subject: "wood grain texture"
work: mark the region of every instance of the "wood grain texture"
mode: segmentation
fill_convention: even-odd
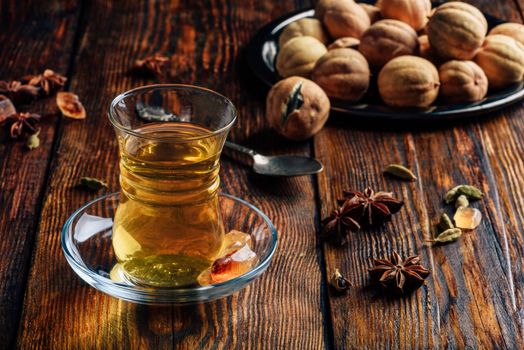
[[[125,74],[135,59],[157,52],[173,55],[170,76],[160,80],[181,83],[192,83],[213,88],[231,98],[238,108],[239,119],[232,132],[233,139],[269,152],[292,152],[309,154],[309,144],[291,146],[271,134],[258,133],[269,128],[263,117],[263,95],[255,95],[252,77],[248,78],[240,51],[255,31],[266,22],[293,9],[293,4],[255,1],[146,1],[142,2],[118,1],[93,1],[85,10],[86,26],[76,60],[71,87],[84,102],[89,115],[85,121],[64,121],[43,207],[18,340],[18,348],[38,347],[59,349],[80,348],[175,348],[186,349],[209,348],[255,348],[259,347],[319,349],[326,346],[321,270],[316,243],[316,207],[312,179],[307,177],[281,181],[257,178],[231,158],[224,160],[221,174],[224,191],[245,198],[258,206],[273,219],[280,232],[280,247],[268,271],[249,287],[233,296],[219,301],[197,306],[156,308],[132,305],[106,296],[89,287],[73,274],[62,255],[59,240],[60,228],[74,209],[96,196],[72,188],[80,176],[93,176],[109,181],[111,190],[117,190],[117,147],[115,138],[106,116],[107,108],[112,98],[122,91],[151,82]],[[268,135],[276,141],[268,144]]]
[[[450,348],[523,349],[523,266],[524,186],[521,174],[524,169],[524,129],[522,103],[488,119],[424,129],[409,127],[366,125],[336,114],[312,144],[286,142],[270,131],[263,116],[265,92],[248,71],[242,59],[242,49],[256,30],[268,21],[297,8],[309,6],[306,2],[237,0],[178,1],[99,1],[85,2],[77,56],[73,58],[71,89],[81,97],[90,115],[86,121],[62,120],[53,117],[45,119],[41,149],[28,153],[11,143],[0,144],[0,324],[0,348],[9,346],[13,339],[42,196],[42,218],[38,230],[17,342],[19,348],[87,349],[132,348],[222,349],[239,348],[314,349],[325,348]],[[267,179],[255,176],[238,164],[236,156],[223,158],[221,174],[223,191],[246,198],[271,216],[280,232],[280,246],[268,271],[257,282],[231,297],[207,304],[183,307],[154,307],[138,306],[113,299],[88,287],[71,271],[62,255],[59,240],[62,225],[75,208],[97,196],[74,188],[80,176],[93,176],[109,181],[111,190],[117,190],[117,144],[106,116],[108,104],[117,93],[155,80],[138,79],[126,73],[134,60],[156,52],[172,55],[169,74],[158,81],[199,84],[216,90],[233,99],[240,116],[232,132],[231,139],[270,154],[281,153],[315,154],[327,166],[316,182],[307,177],[284,180]],[[0,3],[0,27],[9,31],[1,34],[0,58],[6,63],[0,70],[7,78],[48,67],[67,72],[78,13],[75,3],[36,7],[29,1]],[[320,217],[328,214],[343,189],[362,189],[367,186],[393,191],[405,200],[406,205],[389,225],[352,234],[347,246],[318,245],[315,234]],[[434,232],[434,221],[442,211],[453,212],[441,202],[441,195],[453,185],[466,182],[480,186],[487,194],[487,200],[473,204],[484,214],[483,225],[454,244],[429,249],[424,243]],[[406,299],[389,299],[368,284],[367,271],[370,256],[388,256],[395,249],[403,255],[418,253],[432,273],[425,286]],[[470,1],[492,15],[515,21],[522,21],[522,2],[474,0]],[[403,183],[382,176],[384,166],[392,162],[407,164],[418,174],[418,183]],[[328,292],[325,277],[339,267],[356,285],[346,296]],[[44,197],[41,193],[55,132],[59,134]],[[8,20],[17,12],[21,18],[35,19],[29,27]],[[16,234],[17,240],[5,239]]]
[[[57,113],[52,101],[46,100],[36,102],[30,106],[19,106],[20,111],[28,110],[42,115],[40,138],[42,147],[31,151],[27,150],[23,141],[11,141],[3,127],[0,131],[0,330],[0,348],[5,348],[11,345],[16,335],[36,228],[39,218],[43,191],[54,139],[56,133]],[[40,73],[46,68],[51,68],[63,74],[67,73],[73,45],[73,39],[78,19],[79,10],[74,1],[50,2],[54,9],[53,13],[44,14],[31,11],[25,2],[2,2],[0,9],[0,46],[0,80],[20,79],[23,75]]]
[[[412,131],[415,127],[386,125],[377,130],[377,126],[360,126],[342,116],[315,138],[315,153],[327,166],[327,170],[319,179],[323,216],[333,209],[334,201],[343,189],[362,189],[367,185],[394,192],[406,200],[406,206],[389,225],[379,229],[352,234],[347,247],[339,248],[325,245],[326,266],[329,274],[339,266],[356,283],[356,287],[346,296],[329,295],[333,321],[335,348],[504,348],[509,349],[522,348],[522,314],[521,310],[522,278],[521,238],[511,234],[520,222],[507,223],[506,215],[521,211],[518,206],[504,198],[520,182],[512,174],[518,171],[519,163],[501,162],[497,151],[505,148],[507,156],[518,159],[522,157],[518,146],[513,145],[512,140],[523,140],[520,128],[506,126],[518,118],[498,113],[498,117],[488,120]],[[486,201],[474,204],[483,212],[484,222],[472,233],[468,233],[457,243],[440,247],[428,248],[424,243],[434,232],[435,221],[443,210],[452,213],[454,209],[444,206],[441,196],[450,188],[459,183],[470,183],[481,187],[487,194]],[[414,253],[421,255],[423,263],[433,271],[425,286],[411,296],[403,299],[388,299],[369,286],[366,269],[370,264],[368,256],[389,256],[394,249],[406,255]],[[413,184],[400,183],[383,177],[381,171],[390,162],[406,164],[416,171],[419,181]],[[508,20],[520,19],[513,2],[470,1],[485,11]],[[508,111],[510,115],[522,109],[520,105]],[[505,178],[512,182],[512,188],[503,183]],[[513,200],[520,198],[519,194],[515,194]]]

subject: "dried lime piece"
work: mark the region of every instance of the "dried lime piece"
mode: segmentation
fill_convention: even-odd
[[[80,101],[77,95],[70,92],[59,92],[56,96],[56,103],[58,107],[64,116],[69,118],[76,119],[86,119],[86,112],[84,107]]]

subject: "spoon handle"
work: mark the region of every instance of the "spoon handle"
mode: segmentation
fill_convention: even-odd
[[[253,150],[248,148],[241,145],[236,144],[229,141],[225,141],[225,146],[234,150],[253,156],[258,155],[256,154],[258,153]]]

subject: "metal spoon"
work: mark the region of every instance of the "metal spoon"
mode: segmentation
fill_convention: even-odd
[[[258,174],[272,176],[298,176],[315,174],[321,172],[323,169],[323,164],[313,158],[302,156],[283,155],[279,156],[266,156],[259,154],[253,150],[237,144],[228,141],[224,144],[229,148],[246,154],[251,156],[253,160],[253,171]]]

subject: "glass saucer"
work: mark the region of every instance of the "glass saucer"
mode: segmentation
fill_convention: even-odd
[[[117,263],[112,246],[112,227],[114,215],[119,202],[119,193],[113,193],[99,198],[88,203],[76,211],[66,222],[62,231],[61,242],[66,259],[76,274],[91,286],[111,296],[127,301],[144,304],[188,304],[209,301],[227,296],[243,288],[266,270],[276,249],[277,243],[277,234],[273,224],[264,213],[254,206],[243,200],[227,194],[219,194],[219,200],[225,232],[235,229],[250,234],[253,242],[253,249],[257,254],[259,261],[249,272],[228,281],[207,286],[179,289],[142,287],[122,282],[117,282],[110,278],[110,273]]]

